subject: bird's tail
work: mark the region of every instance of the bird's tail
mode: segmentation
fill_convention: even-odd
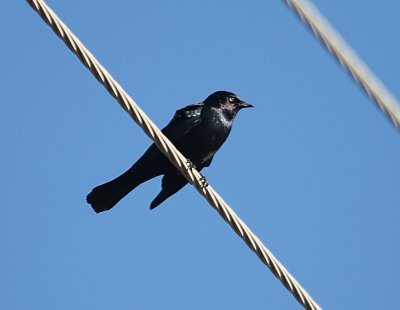
[[[95,212],[98,213],[109,210],[113,207],[124,197],[131,191],[144,181],[139,179],[133,175],[132,167],[131,169],[115,179],[104,184],[100,185],[96,187],[88,194],[86,198],[87,202],[91,205]]]

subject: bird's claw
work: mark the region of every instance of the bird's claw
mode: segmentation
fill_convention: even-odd
[[[200,173],[200,178],[199,180],[201,184],[201,188],[204,188],[208,186],[208,183],[205,177],[205,176]],[[188,158],[186,163],[187,165],[187,169],[193,170],[191,169],[197,169],[194,163],[189,159]]]
[[[199,180],[201,184],[201,188],[204,188],[208,186],[208,183],[205,177],[205,176],[200,173],[200,177],[201,176]]]
[[[187,163],[187,168],[188,170],[197,169],[194,163],[189,159],[187,159],[186,165]]]

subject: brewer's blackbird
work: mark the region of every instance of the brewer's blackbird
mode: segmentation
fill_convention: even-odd
[[[233,121],[238,111],[243,108],[254,107],[240,99],[233,93],[225,91],[217,91],[209,96],[201,103],[189,105],[177,111],[172,119],[162,131],[185,157],[200,171],[210,165],[214,155],[227,138],[231,130]],[[159,175],[163,175],[162,182],[162,190],[152,202],[149,209],[153,209],[188,183],[186,180],[153,143],[137,162],[123,174],[111,181],[96,187],[87,196],[87,201],[97,213],[111,209],[116,204],[126,195],[140,184]]]

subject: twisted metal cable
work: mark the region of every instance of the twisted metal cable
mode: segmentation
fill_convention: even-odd
[[[264,264],[268,266],[273,273],[293,295],[304,308],[312,310],[320,308],[284,267],[240,219],[235,213],[213,189],[210,185],[204,187],[201,180],[201,176],[194,168],[188,168],[188,161],[162,133],[140,108],[136,104],[133,100],[111,76],[95,58],[72,33],[48,6],[41,0],[26,0],[30,5],[65,43],[70,49],[91,72],[96,78],[120,104],[123,108],[154,142],[162,152],[197,190],[203,195],[213,208],[217,210],[221,216],[257,255]]]
[[[378,106],[386,115],[396,128],[400,129],[400,107],[398,102],[394,96],[388,91],[382,83],[372,72],[368,67],[346,43],[344,40],[334,29],[318,10],[307,0],[284,0],[288,6],[294,10],[300,18],[311,30],[314,34],[324,45],[331,54],[337,59],[341,66],[347,70],[352,78],[357,82],[366,93]]]

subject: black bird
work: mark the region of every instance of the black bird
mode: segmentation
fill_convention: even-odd
[[[177,111],[172,119],[162,131],[185,157],[200,171],[210,165],[214,155],[227,138],[231,130],[233,121],[238,111],[243,108],[254,107],[240,99],[235,94],[225,91],[217,91],[209,96],[201,103],[189,105]],[[162,190],[152,202],[149,209],[153,209],[188,183],[186,180],[153,143],[137,162],[123,174],[111,181],[96,187],[87,196],[87,201],[97,213],[110,209],[132,190],[142,183],[159,175],[164,175],[162,179]]]

